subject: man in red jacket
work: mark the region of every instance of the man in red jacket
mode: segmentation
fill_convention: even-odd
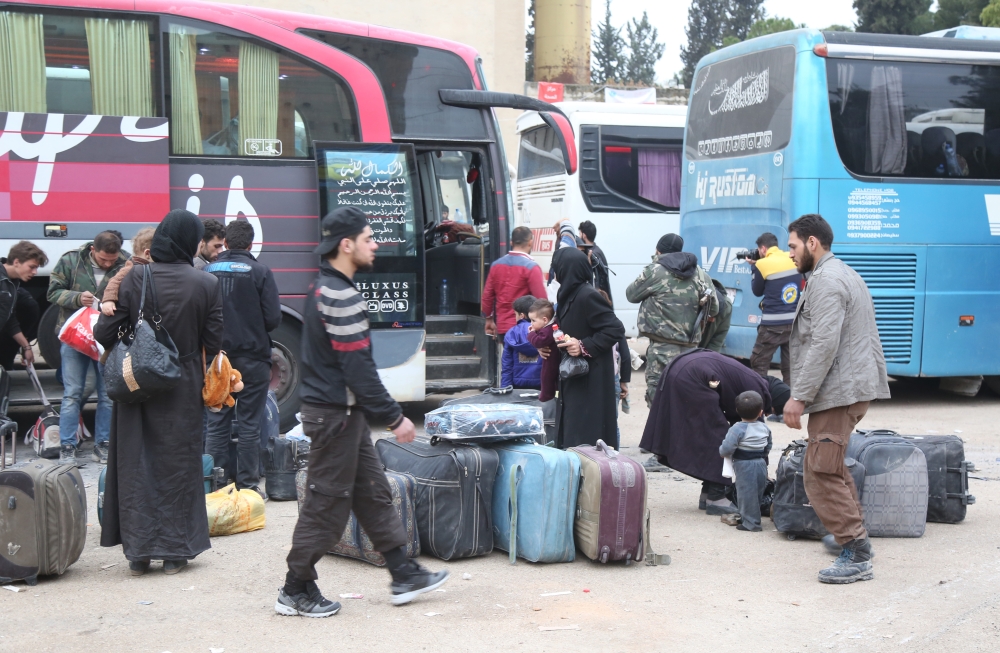
[[[511,235],[511,251],[492,264],[483,292],[481,307],[482,313],[486,320],[485,331],[487,335],[501,337],[516,324],[513,302],[517,299],[526,295],[532,295],[536,297],[546,297],[546,290],[541,268],[531,257],[533,235],[529,228],[522,226],[514,229]]]

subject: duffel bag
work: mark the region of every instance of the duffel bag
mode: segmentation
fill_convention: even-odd
[[[392,502],[406,533],[406,555],[411,558],[419,557],[420,553],[420,540],[417,526],[414,496],[415,482],[411,475],[387,471],[386,476],[392,497]],[[381,567],[387,564],[381,552],[377,551],[352,511],[342,536],[329,553],[359,560]],[[298,496],[298,507],[300,512],[306,500],[308,469],[301,469],[296,473],[295,480]]]
[[[400,443],[390,438],[378,440],[375,447],[384,466],[388,470],[412,475],[415,481],[415,498],[417,523],[422,551],[444,560],[485,555],[491,552],[494,545],[492,515],[494,481],[499,460],[496,452],[473,444],[442,442],[433,445],[428,437],[419,437],[409,443]]]

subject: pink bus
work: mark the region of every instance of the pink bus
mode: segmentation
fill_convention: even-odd
[[[273,385],[278,395],[284,430],[293,425],[297,405],[300,315],[308,286],[315,276],[319,216],[341,204],[358,204],[370,214],[381,246],[374,273],[357,279],[369,302],[375,358],[387,387],[399,401],[421,400],[428,392],[450,392],[490,386],[496,371],[495,350],[484,336],[478,301],[490,263],[507,251],[512,207],[506,160],[493,107],[535,109],[561,135],[567,162],[577,160],[571,130],[560,110],[531,98],[486,91],[478,54],[468,46],[422,35],[322,17],[189,0],[79,0],[71,3],[0,1],[0,41],[10,42],[11,61],[0,60],[0,253],[21,238],[35,241],[54,261],[106,228],[118,229],[126,239],[177,207],[223,222],[245,219],[255,226],[254,254],[274,271],[282,298],[284,321],[273,333]],[[49,365],[59,364],[52,310],[43,315],[38,343]],[[47,269],[28,288],[44,303]]]

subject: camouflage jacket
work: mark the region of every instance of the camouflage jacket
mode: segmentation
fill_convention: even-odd
[[[729,299],[725,289],[719,281],[712,279],[716,296],[719,302],[719,311],[712,322],[708,323],[704,329],[699,347],[709,349],[721,353],[725,343],[726,337],[731,326],[731,317],[733,306]]]
[[[92,243],[88,242],[79,249],[67,252],[57,262],[50,276],[47,298],[49,302],[60,306],[59,317],[56,326],[57,331],[68,318],[83,305],[79,298],[85,290],[101,298],[107,285],[130,258],[125,250],[119,252],[118,260],[106,273],[100,285],[96,283],[90,251]]]
[[[658,342],[667,342],[689,346],[697,346],[702,336],[702,324],[696,324],[700,310],[704,302],[708,302],[708,316],[716,316],[719,311],[719,303],[711,279],[703,269],[698,266],[696,257],[691,253],[679,252],[654,257],[652,261],[626,289],[626,298],[633,303],[641,303],[638,314],[637,325],[640,335],[649,337]]]

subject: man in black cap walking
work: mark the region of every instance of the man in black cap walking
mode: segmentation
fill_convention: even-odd
[[[277,614],[328,617],[338,613],[341,604],[325,599],[316,584],[316,564],[340,538],[352,510],[374,546],[385,557],[391,576],[392,603],[399,606],[441,586],[448,579],[448,571],[430,572],[405,555],[406,534],[393,505],[389,486],[372,443],[366,413],[387,422],[399,442],[412,442],[416,429],[382,385],[371,352],[369,325],[363,297],[352,282],[356,271],[371,271],[378,246],[364,213],[356,207],[342,207],[324,217],[321,227],[322,240],[315,252],[322,257],[319,276],[310,290],[304,313],[301,390],[303,431],[312,439],[305,501],[298,518],[287,562],[289,570],[275,605]]]

